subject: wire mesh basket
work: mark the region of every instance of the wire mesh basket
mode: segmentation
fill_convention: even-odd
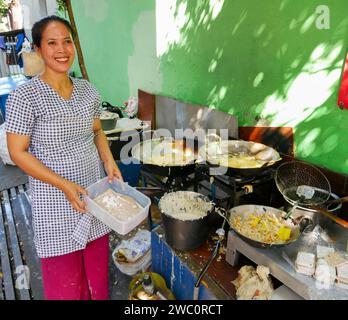
[[[275,175],[275,181],[278,189],[288,203],[294,206],[304,206],[319,205],[324,203],[329,199],[331,192],[331,188],[330,183],[324,174],[320,170],[313,166],[299,161],[295,161],[282,164],[278,168]]]

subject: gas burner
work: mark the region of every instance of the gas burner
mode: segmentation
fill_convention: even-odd
[[[164,192],[170,192],[182,190],[192,190],[203,193],[218,205],[227,209],[243,203],[250,203],[266,205],[270,205],[273,200],[272,190],[275,189],[274,182],[275,169],[269,169],[256,176],[243,176],[237,175],[233,176],[229,175],[211,175],[210,167],[207,165],[189,166],[181,168],[176,168],[175,172],[167,168],[155,167],[147,165],[143,165],[141,171],[141,176],[143,180],[143,186],[146,188],[148,184],[160,189]]]
[[[239,205],[242,197],[250,196],[262,189],[269,189],[274,183],[274,176],[275,170],[270,168],[270,169],[264,171],[257,176],[225,175],[212,175],[209,166],[197,166],[195,174],[195,180],[194,189],[197,193],[200,189],[204,190],[213,201],[227,208]],[[270,203],[261,203],[265,205]],[[254,201],[251,198],[250,201]],[[224,206],[223,203],[227,203]]]
[[[178,167],[174,169],[167,167],[160,167],[149,165],[142,165],[141,171],[141,175],[143,179],[143,183],[146,187],[148,180],[153,185],[161,189],[165,192],[169,192],[183,190],[187,190],[193,183],[193,179],[189,176],[195,173],[195,165],[190,165],[183,167]]]
[[[234,176],[234,177],[223,175],[218,175],[216,176],[210,176],[213,177],[215,179],[219,179],[223,181],[230,182],[231,180],[235,183],[239,185],[251,183],[256,180],[256,177],[250,177]]]

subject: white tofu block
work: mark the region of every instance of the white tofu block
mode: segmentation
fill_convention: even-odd
[[[325,259],[329,264],[335,267],[336,267],[347,264],[348,262],[344,257],[344,256],[338,253],[338,252],[334,252],[329,254],[325,257]]]
[[[315,270],[314,266],[313,268],[307,268],[302,266],[296,265],[295,264],[296,270],[297,272],[301,274],[307,275],[308,276],[312,276],[314,274]]]
[[[300,266],[311,269],[313,268],[314,270],[315,266],[315,255],[311,253],[303,252],[298,252],[295,264],[298,266]]]
[[[331,266],[327,264],[322,263],[318,263],[316,267],[315,275],[327,275],[331,277],[336,278],[336,268]]]
[[[337,279],[340,280],[338,279],[346,280],[348,283],[348,264],[344,264],[336,267],[337,275]]]
[[[316,279],[316,283],[317,287],[321,289],[325,289],[327,290],[331,288],[335,285],[335,281],[329,278],[314,278]]]
[[[318,259],[316,263],[316,265],[324,264],[325,265],[329,265],[329,264],[325,259],[321,258],[322,259]]]
[[[324,258],[329,254],[334,252],[334,248],[327,247],[323,246],[317,245],[316,250],[317,248],[317,258],[319,259]]]
[[[337,286],[344,289],[348,290],[348,283],[344,282],[342,282],[338,281],[337,283],[336,281],[336,286]]]
[[[321,259],[319,259],[324,261],[321,261],[317,262],[314,278],[318,281],[327,285],[333,285],[335,281],[336,277],[336,268],[333,267],[328,264],[325,260]]]

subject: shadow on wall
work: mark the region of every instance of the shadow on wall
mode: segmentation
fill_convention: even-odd
[[[160,66],[163,77],[163,85],[161,94],[174,97],[180,100],[209,106],[238,116],[240,126],[289,126],[295,129],[296,156],[339,172],[348,173],[348,154],[339,146],[348,144],[346,124],[348,120],[348,112],[344,112],[335,107],[337,98],[339,82],[348,38],[348,18],[345,13],[346,0],[330,0],[325,2],[329,11],[329,29],[318,29],[318,21],[325,24],[325,11],[317,11],[322,2],[318,0],[299,1],[273,0],[258,2],[251,0],[215,0],[205,1],[171,0],[169,5],[157,0],[157,54],[160,58]]]

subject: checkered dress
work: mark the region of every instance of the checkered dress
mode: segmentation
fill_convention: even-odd
[[[87,187],[106,175],[94,143],[93,120],[100,116],[100,98],[98,92],[88,81],[84,80],[71,78],[73,85],[72,97],[68,101],[63,98],[52,88],[37,76],[19,87],[9,95],[6,107],[6,132],[29,136],[31,138],[29,151],[46,166],[61,176],[82,186]],[[42,258],[62,255],[85,248],[85,244],[110,232],[109,228],[101,222],[89,214],[81,214],[75,210],[65,196],[63,192],[51,185],[30,177],[29,182],[31,191],[34,240],[38,256]]]

